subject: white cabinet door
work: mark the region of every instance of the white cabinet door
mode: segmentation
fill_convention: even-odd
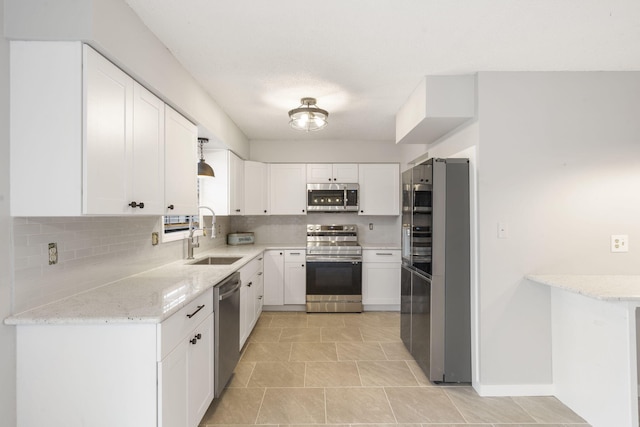
[[[341,183],[359,183],[359,176],[358,171],[359,169],[358,164],[348,164],[333,164],[333,174],[334,182]]]
[[[358,175],[358,164],[339,164],[321,163],[319,164],[307,164],[307,183],[328,183],[332,182],[339,183],[357,183],[359,178]]]
[[[400,302],[401,251],[394,249],[390,250],[366,249],[363,252],[363,275],[362,279],[363,285],[363,305],[382,305],[399,306]]]
[[[198,204],[197,193],[197,127],[169,106],[165,106],[165,203],[166,215],[188,215],[196,213]]]
[[[253,161],[244,161],[244,215],[266,215],[270,212],[268,206],[269,200],[268,169],[267,164]]]
[[[188,383],[189,379],[188,374],[188,343],[185,339],[167,356],[158,364],[158,368],[159,376],[158,380],[159,392],[159,427],[167,427],[187,425],[188,421]]]
[[[165,152],[165,104],[159,98],[134,81],[133,94],[133,143],[130,155],[131,159],[130,174],[131,190],[129,203],[136,202],[140,207],[131,209],[132,213],[150,215],[148,214],[160,215],[164,214]]]
[[[231,209],[230,215],[244,215],[244,160],[241,159],[233,153],[229,152],[230,171],[229,184],[229,197]]]
[[[188,390],[187,394],[188,398],[188,427],[197,427],[214,397],[214,341],[213,314],[210,314],[188,337]]]
[[[84,45],[84,119],[83,170],[84,174],[83,191],[83,212],[87,214],[125,214],[130,212],[127,188],[132,169],[131,154],[133,139],[133,92],[134,80],[92,49]]]
[[[269,168],[270,184],[269,188],[270,198],[270,207],[272,215],[306,215],[306,164],[270,164]]]
[[[285,265],[284,288],[284,304],[306,304],[306,275],[305,250],[287,250],[285,253]]]
[[[359,164],[360,206],[360,215],[399,215],[400,193],[400,176],[398,164]]]
[[[212,166],[215,174],[215,178],[205,177],[200,179],[200,205],[208,206],[212,208],[217,215],[229,216],[234,215],[239,215],[243,214],[244,194],[244,161],[228,150],[213,150],[209,151],[205,151],[205,159],[208,164]]]
[[[280,306],[284,305],[284,250],[267,250],[264,254],[264,305],[269,306]]]
[[[254,327],[257,322],[262,312],[263,307],[264,303],[264,275],[262,271],[258,276],[255,289],[254,290],[255,306]]]

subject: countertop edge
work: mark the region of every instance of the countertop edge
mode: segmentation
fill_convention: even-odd
[[[563,290],[598,300],[614,302],[640,302],[640,275],[556,275],[530,274],[525,276],[526,279],[536,283]]]

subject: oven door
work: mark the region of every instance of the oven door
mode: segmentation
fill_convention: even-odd
[[[362,257],[312,256],[306,256],[306,282],[307,312],[362,312]]]

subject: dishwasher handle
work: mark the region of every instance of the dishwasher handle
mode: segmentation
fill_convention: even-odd
[[[240,289],[241,283],[240,281],[236,281],[232,289],[219,296],[219,300],[221,301],[230,297]]]

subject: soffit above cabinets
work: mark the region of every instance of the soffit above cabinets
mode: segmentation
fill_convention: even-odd
[[[420,83],[396,115],[396,143],[409,144],[430,144],[475,117],[475,75],[461,75],[459,76],[426,76]]]

